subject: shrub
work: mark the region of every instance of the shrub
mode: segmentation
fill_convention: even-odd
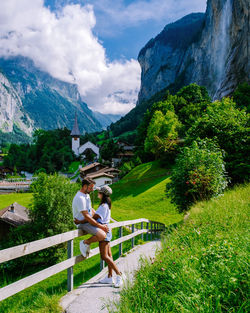
[[[77,184],[72,184],[69,179],[56,175],[47,175],[44,173],[40,173],[37,180],[31,186],[33,193],[33,203],[29,211],[31,222],[12,230],[7,241],[1,244],[1,248],[5,248],[14,246],[51,236],[68,231],[74,228],[73,222],[72,211],[71,207],[73,198],[76,192],[81,187]],[[65,253],[66,245],[62,244],[32,254],[20,259],[15,260],[3,264],[2,268],[11,273],[11,271],[23,269],[38,264],[53,264],[62,258]]]
[[[214,143],[213,141],[206,139],[207,140],[194,141],[190,147],[184,147],[177,159],[176,164],[173,170],[171,182],[166,187],[167,194],[181,211],[188,209],[190,205],[199,200],[204,200],[221,194],[227,186],[227,182],[226,178],[222,152]]]
[[[205,114],[196,121],[193,126],[189,129],[186,140],[189,143],[198,138],[210,138],[215,139],[219,145],[225,152],[226,169],[233,183],[242,182],[249,179],[249,166],[250,162],[249,155],[250,157],[249,148],[249,115],[243,110],[237,109],[234,102],[230,98],[225,98],[220,101],[216,101],[208,106]]]

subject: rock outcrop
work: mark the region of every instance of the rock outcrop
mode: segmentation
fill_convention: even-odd
[[[141,87],[139,94],[138,105],[144,100],[149,98],[161,90],[167,88],[177,90],[183,86],[195,82],[200,85],[207,87],[211,97],[217,99],[232,93],[238,84],[244,81],[249,81],[250,66],[249,59],[249,35],[248,0],[208,0],[206,14],[201,13],[191,14],[172,24],[167,25],[161,33],[155,38],[150,40],[144,48],[139,53],[138,60],[142,68]]]
[[[16,127],[28,135],[31,136],[33,129],[33,122],[28,115],[23,112],[22,103],[21,99],[9,80],[0,72],[0,130],[4,132],[13,132],[14,128]]]

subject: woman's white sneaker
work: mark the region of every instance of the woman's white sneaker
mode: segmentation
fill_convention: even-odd
[[[85,241],[80,241],[80,251],[83,257],[86,258],[88,256],[90,248],[91,247],[83,242]]]
[[[124,274],[120,275],[117,275],[116,277],[116,281],[114,285],[115,288],[117,288],[121,287],[124,283],[124,281],[126,278]]]
[[[99,283],[104,284],[113,284],[113,277],[110,277],[106,276],[106,277],[99,281]]]

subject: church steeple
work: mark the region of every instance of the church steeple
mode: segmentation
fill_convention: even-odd
[[[80,139],[80,131],[78,125],[77,118],[77,114],[75,111],[75,119],[73,128],[70,135],[71,135],[72,139],[72,150],[75,154],[77,156],[79,155]]]
[[[70,135],[75,138],[80,137],[81,133],[80,135],[80,131],[78,125],[77,118],[77,114],[75,111],[75,116],[74,125]]]

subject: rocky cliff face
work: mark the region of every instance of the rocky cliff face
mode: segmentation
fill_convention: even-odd
[[[1,107],[0,114],[0,129],[4,132],[13,132],[15,126],[19,128],[22,131],[31,136],[33,129],[33,122],[28,115],[23,112],[22,102],[19,96],[13,86],[7,78],[0,72],[0,109]]]
[[[236,86],[243,81],[249,81],[249,75],[250,69],[249,58],[248,5],[247,0],[208,0],[206,14],[201,13],[191,14],[172,24],[167,25],[162,32],[155,38],[149,41],[147,45],[140,52],[138,59],[142,69],[141,86],[138,103],[145,99],[149,98],[159,91],[165,88],[169,88],[178,89],[185,85],[195,82],[206,87],[213,99],[217,99],[232,93]]]

